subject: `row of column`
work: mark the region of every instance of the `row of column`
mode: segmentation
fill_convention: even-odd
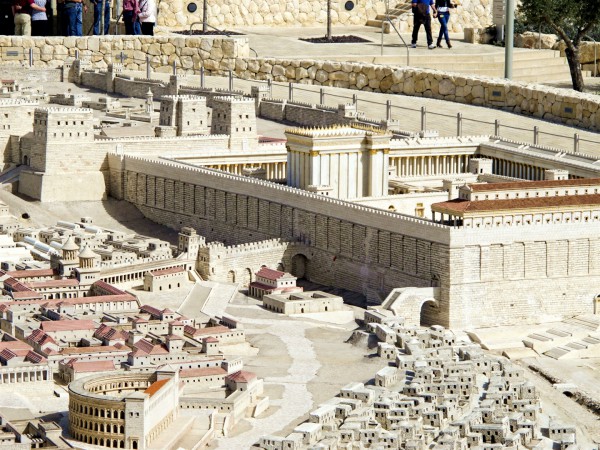
[[[424,156],[390,157],[390,166],[394,165],[396,168],[396,176],[402,177],[440,175],[453,174],[458,174],[468,172],[468,164],[470,155],[428,155]]]
[[[266,178],[269,180],[284,180],[286,177],[286,162],[270,162],[268,163],[262,163],[254,165],[249,165],[246,163],[220,164],[214,165],[208,165],[209,168],[220,170],[239,175],[244,175],[243,172],[244,168],[259,167],[266,171]]]
[[[4,372],[0,373],[0,379],[2,384],[7,384],[27,382],[47,381],[50,380],[49,372],[49,368],[18,368],[12,369],[15,371],[8,372]]]
[[[528,164],[515,162],[503,159],[493,158],[493,171],[495,174],[534,181],[537,180],[545,180],[545,169]]]

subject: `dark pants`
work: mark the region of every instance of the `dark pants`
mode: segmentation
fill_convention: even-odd
[[[101,18],[102,0],[97,0],[97,3],[94,4],[94,20],[93,31],[94,35],[101,35]],[[105,0],[104,23],[104,35],[109,35],[110,19],[110,0]]]
[[[32,36],[46,36],[48,33],[48,20],[34,20],[31,22]]]
[[[448,12],[441,12],[443,13],[438,13],[438,20],[440,24],[440,32],[438,38],[438,42],[442,42],[441,41],[443,37],[448,43],[450,41],[448,32],[448,28],[447,25],[450,18],[450,13]]]
[[[125,25],[126,35],[141,35],[141,28],[140,23],[137,19],[137,17],[134,21],[134,15],[133,11],[129,10],[123,10],[123,20]]]
[[[412,35],[412,44],[416,44],[418,39],[418,33],[421,25],[424,25],[427,37],[427,44],[432,46],[433,42],[431,27],[431,16],[429,15],[422,16],[417,12],[415,12],[414,17],[414,23]]]
[[[154,29],[155,23],[153,22],[141,22],[141,29],[142,35],[146,35],[153,36],[154,34]]]

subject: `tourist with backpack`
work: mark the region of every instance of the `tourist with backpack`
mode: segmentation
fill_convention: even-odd
[[[431,27],[431,13],[432,9],[436,13],[434,0],[413,0],[412,5],[412,9],[414,20],[411,47],[416,48],[417,47],[418,33],[421,25],[424,25],[426,33],[428,48],[432,49],[436,48],[433,42]]]

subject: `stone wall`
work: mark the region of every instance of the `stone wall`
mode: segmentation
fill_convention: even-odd
[[[204,270],[226,279],[244,282],[262,258],[267,263],[319,283],[340,287],[363,294],[372,302],[381,302],[392,289],[398,287],[439,287],[439,305],[434,318],[440,324],[455,327],[532,322],[594,312],[594,301],[600,281],[600,241],[595,230],[584,223],[550,224],[482,229],[453,228],[414,218],[375,209],[266,182],[172,162],[124,156],[110,155],[111,184],[121,188],[112,195],[135,204],[147,218],[176,229],[191,225],[209,239],[227,240],[229,247],[217,248],[198,264]],[[230,257],[238,250],[230,244],[260,241],[246,259]],[[275,237],[287,242],[267,241]],[[219,268],[219,254],[225,263]]]
[[[234,29],[241,26],[300,26],[309,27],[326,26],[326,0],[299,0],[292,2],[288,0],[230,0],[226,2],[215,0],[208,0],[208,23],[214,27]],[[173,29],[188,29],[194,24],[193,29],[200,29],[203,15],[201,0],[162,0],[159,5],[158,25]],[[345,10],[345,0],[332,0],[332,25],[337,26],[365,25],[367,21],[385,13],[385,2],[380,0],[354,0],[355,8],[351,11]],[[483,28],[491,24],[491,0],[462,0],[459,9],[453,10],[449,27],[451,32],[461,32],[466,28]],[[412,16],[409,12],[393,20],[402,33],[412,29]],[[195,3],[198,8],[193,14],[186,9],[190,3]],[[407,1],[390,2],[390,8]],[[437,29],[438,20],[434,20],[434,28]]]
[[[317,26],[326,24],[326,2],[321,0],[298,0],[293,2],[286,0],[230,0],[226,2],[215,0],[208,0],[207,16],[209,25],[220,28],[226,27],[253,26]],[[157,24],[171,28],[182,28],[189,29],[191,24],[202,21],[203,13],[203,2],[195,0],[163,0],[159,5]],[[381,0],[354,0],[355,8],[350,12],[344,9],[345,1],[335,0],[332,3],[332,24],[337,25],[364,25],[367,20],[385,12],[385,3]],[[190,3],[197,4],[197,10],[193,13],[188,12],[187,8]],[[193,28],[201,28],[201,24]]]
[[[423,69],[361,63],[305,60],[262,59],[239,59],[236,63],[236,73],[243,78],[264,80],[271,78],[277,81],[339,87],[360,90],[434,98],[455,102],[501,109],[593,130],[600,129],[600,100],[597,95],[587,94],[539,85],[508,81],[503,79],[473,76]]]
[[[208,70],[219,72],[233,68],[236,58],[249,57],[249,47],[247,38],[205,37],[162,36],[158,37],[111,35],[100,37],[40,37],[0,36],[0,63],[10,62],[16,64],[28,62],[29,49],[33,49],[34,67],[61,67],[68,60],[72,59],[78,50],[81,58],[91,61],[91,69],[106,69],[110,62],[117,62],[121,53],[125,56],[123,63],[125,70],[146,70],[146,55],[150,56],[152,70],[158,72],[171,73],[173,62],[183,71],[198,70],[202,65]]]

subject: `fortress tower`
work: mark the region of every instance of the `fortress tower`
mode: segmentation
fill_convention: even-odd
[[[343,126],[320,129],[292,129],[285,132],[288,141],[287,174],[288,185],[310,191],[320,193],[342,199],[383,196],[388,194],[389,161],[388,157],[391,134],[379,129],[360,129]]]
[[[170,95],[161,97],[159,127],[175,127],[177,136],[204,134],[208,134],[208,118],[206,102],[206,98],[199,96],[185,96]]]
[[[29,148],[24,153],[23,158],[27,157],[31,170],[22,172],[19,184],[19,192],[43,201],[75,200],[99,200],[104,198],[106,187],[102,170],[106,166],[105,155],[94,143],[93,117],[92,110],[85,108],[49,107],[36,109],[34,113],[33,134]]]
[[[178,249],[179,253],[187,253],[188,259],[197,260],[200,244],[205,245],[205,241],[204,237],[198,235],[195,229],[190,227],[183,227],[179,233],[178,238]]]
[[[212,111],[211,134],[223,134],[230,135],[230,148],[239,150],[254,147],[258,144],[257,125],[254,99],[250,99],[238,97],[213,97]]]

